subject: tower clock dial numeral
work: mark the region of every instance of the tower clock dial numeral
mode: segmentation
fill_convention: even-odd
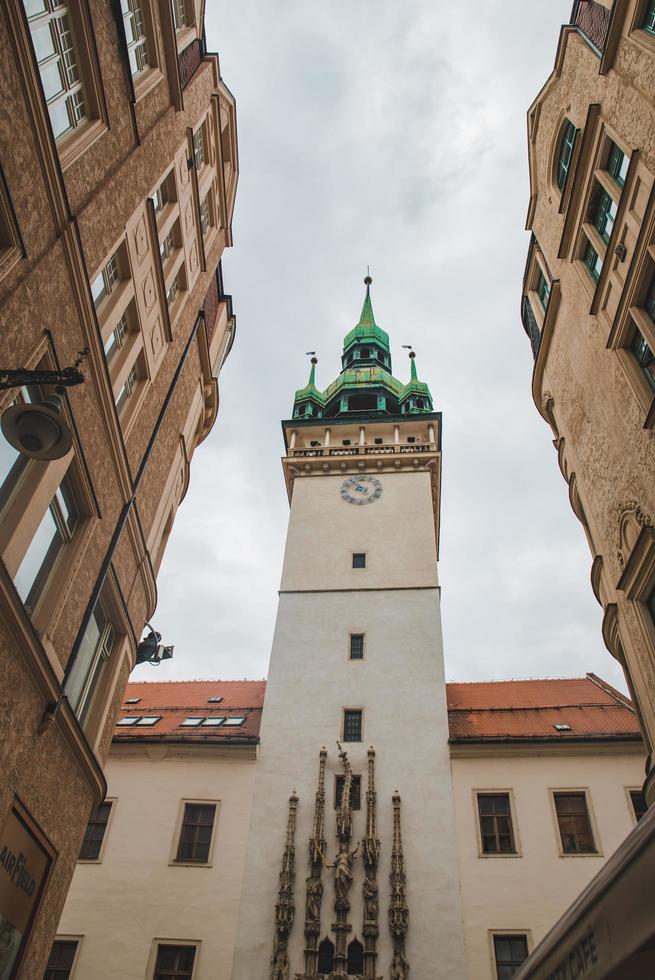
[[[341,486],[340,493],[343,500],[349,503],[359,505],[372,503],[380,497],[382,493],[382,484],[376,477],[370,476],[363,476],[359,477],[354,477],[344,480]]]

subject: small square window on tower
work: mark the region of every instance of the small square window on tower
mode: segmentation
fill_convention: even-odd
[[[364,657],[364,634],[350,634],[350,660],[362,660]]]
[[[343,742],[362,742],[362,709],[344,709],[343,718]]]
[[[351,783],[350,800],[352,810],[361,810],[361,775],[353,775]],[[341,775],[336,775],[334,808],[337,809],[341,806],[345,781],[345,776]]]
[[[353,553],[352,558],[352,568],[366,568],[366,553]]]

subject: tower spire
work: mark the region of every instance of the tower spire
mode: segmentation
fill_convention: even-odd
[[[357,327],[376,327],[370,295],[370,286],[373,282],[368,265],[367,265],[367,274],[364,280],[366,287],[366,293],[359,321]]]

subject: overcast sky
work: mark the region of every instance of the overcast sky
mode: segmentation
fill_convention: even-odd
[[[207,0],[208,47],[220,52],[222,75],[237,99],[240,176],[234,223],[234,246],[223,258],[224,280],[237,314],[236,342],[221,376],[219,419],[194,458],[190,488],[177,517],[159,579],[157,627],[176,648],[173,661],[156,669],[140,666],[132,679],[265,677],[272,637],[288,512],[280,461],[283,446],[279,420],[290,416],[294,390],[307,382],[307,349],[319,354],[317,383],[323,388],[337,376],[343,337],[360,316],[367,262],[373,275],[372,297],[377,323],[391,334],[394,374],[404,380],[410,371],[402,344],[414,344],[420,377],[429,382],[437,409],[443,412],[443,488],[440,574],[447,678],[459,680],[579,675],[591,670],[622,686],[620,672],[601,641],[601,611],[588,584],[591,559],[581,527],[571,510],[549,431],[531,398],[532,355],[519,318],[521,282],[529,236],[524,230],[528,194],[525,112],[552,69],[560,24],[569,19],[571,0],[479,0],[474,4],[448,4],[425,0],[238,0]]]

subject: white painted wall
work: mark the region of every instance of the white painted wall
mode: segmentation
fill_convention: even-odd
[[[540,754],[532,751],[495,758],[486,752],[484,756],[452,759],[467,968],[469,980],[496,980],[490,932],[521,931],[528,933],[530,950],[537,944],[634,827],[635,821],[627,790],[642,786],[645,759],[642,749],[616,746],[610,750],[577,748],[568,751],[561,745],[556,755],[545,746]],[[479,856],[475,791],[512,791],[516,818],[514,828],[520,856]],[[560,855],[558,831],[551,802],[551,790],[587,789],[598,855]]]
[[[388,975],[391,949],[387,920],[392,821],[391,795],[397,788],[401,794],[410,923],[407,954],[415,980],[458,980],[465,975],[449,754],[434,529],[429,476],[427,472],[380,474],[383,490],[380,500],[365,506],[350,505],[340,498],[341,477],[325,475],[298,478],[295,483],[279,605],[266,693],[233,980],[268,980],[274,932],[274,913],[287,816],[287,799],[294,788],[298,795],[296,918],[290,939],[291,976],[303,970],[304,920],[307,844],[312,827],[320,747],[328,747],[326,836],[330,861],[336,850],[333,798],[335,773],[340,771],[335,743],[340,734],[342,707],[364,707],[363,742],[346,745],[354,772],[366,773],[367,746],[375,746],[381,850],[379,871],[380,903],[379,975]],[[358,857],[351,895],[353,934],[361,938],[363,866]],[[335,917],[331,876],[325,871],[322,913],[323,936]],[[365,635],[365,661],[348,660],[348,633],[362,631]],[[352,570],[353,551],[367,552],[367,570]],[[353,839],[364,835],[365,809],[355,814]]]
[[[153,940],[200,941],[193,980],[228,980],[231,970],[255,767],[254,748],[152,746],[148,748],[138,745],[113,747],[107,764],[108,796],[115,801],[99,864],[78,864],[57,934],[83,937],[72,980],[144,980],[151,977]],[[175,855],[181,800],[218,801],[217,821],[211,867],[174,866],[169,863]]]

